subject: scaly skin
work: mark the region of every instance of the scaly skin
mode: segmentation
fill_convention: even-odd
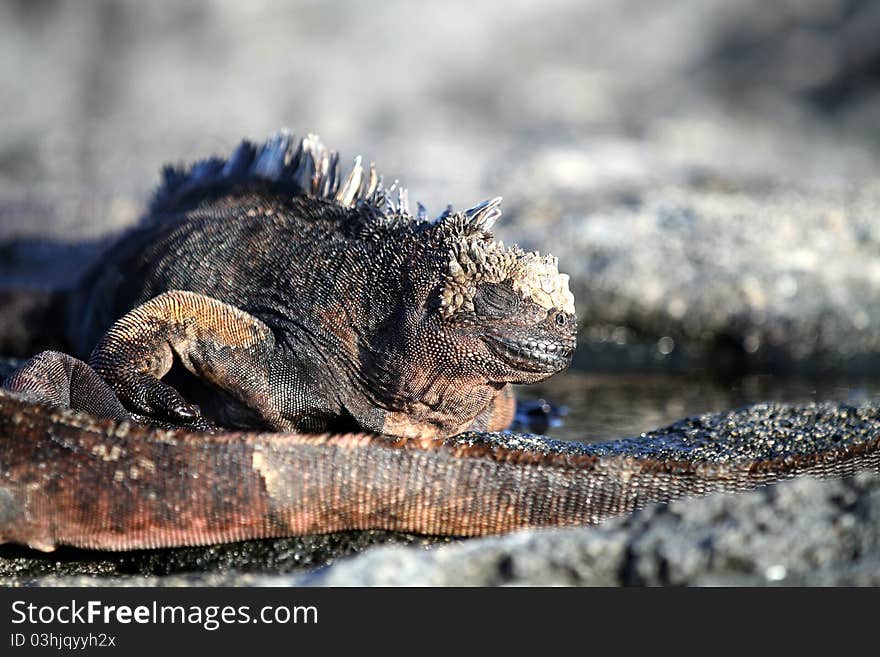
[[[587,446],[507,434],[465,434],[448,440],[398,439],[360,433],[330,435],[239,432],[214,435],[153,428],[30,403],[0,390],[0,542],[17,542],[45,551],[61,544],[108,550],[208,544],[249,539],[373,528],[438,535],[475,536],[531,527],[591,524],[654,502],[719,491],[739,491],[798,475],[842,476],[863,468],[880,469],[880,414],[875,407],[758,407],[741,411],[736,422],[727,414],[694,420],[633,440]],[[849,438],[835,441],[834,432],[845,431]],[[800,420],[807,432],[791,431]],[[743,430],[747,416],[754,428]],[[703,444],[694,437],[703,430]]]

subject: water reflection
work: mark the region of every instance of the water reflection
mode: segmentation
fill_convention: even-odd
[[[690,375],[591,374],[571,371],[540,384],[517,388],[518,397],[525,400],[545,399],[553,405],[566,407],[567,411],[560,426],[548,426],[545,434],[558,439],[591,442],[632,436],[667,425],[685,417],[711,412],[717,412],[753,403],[772,401],[798,404],[813,401],[831,401],[855,403],[880,396],[880,379],[814,379],[759,375],[728,381]]]

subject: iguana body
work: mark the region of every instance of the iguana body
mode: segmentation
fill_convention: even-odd
[[[512,418],[512,397],[506,384],[536,382],[568,366],[574,348],[576,325],[572,296],[554,261],[494,242],[489,228],[500,213],[497,198],[460,213],[447,212],[434,221],[409,214],[405,191],[385,189],[374,169],[365,170],[358,161],[343,181],[336,157],[311,136],[296,144],[284,133],[258,147],[245,141],[227,160],[209,159],[185,169],[169,169],[145,219],[110,248],[99,264],[72,292],[58,298],[66,311],[65,337],[74,354],[85,359],[113,323],[138,307],[116,330],[95,366],[129,410],[145,417],[191,424],[197,417],[196,407],[159,380],[177,359],[212,390],[200,396],[210,420],[219,426],[312,431],[361,429],[393,435],[448,436],[469,428],[504,429]]]
[[[815,422],[794,433],[769,408],[765,423],[748,430],[722,423],[698,440],[688,430],[587,448],[509,434],[459,432],[501,430],[510,424],[513,400],[508,384],[536,382],[568,366],[575,344],[574,301],[553,259],[502,247],[488,231],[499,213],[497,199],[432,221],[409,214],[404,192],[393,201],[374,172],[357,164],[343,182],[335,156],[309,137],[295,151],[288,136],[281,134],[258,149],[246,142],[227,160],[209,159],[186,170],[170,169],[143,223],[121,239],[75,290],[18,306],[66,318],[60,338],[90,364],[59,352],[41,352],[5,383],[14,393],[0,393],[0,538],[47,550],[61,544],[107,549],[188,545],[345,529],[376,528],[453,535],[496,533],[520,527],[591,523],[652,501],[719,490],[738,490],[803,473],[840,474],[878,465],[878,419],[871,409],[827,408],[805,411]],[[177,360],[196,378],[179,391],[161,381]],[[182,425],[195,429],[250,428],[265,432],[212,433],[162,429]],[[820,425],[844,435],[838,440],[822,440]],[[191,392],[207,405],[203,414],[191,403]]]

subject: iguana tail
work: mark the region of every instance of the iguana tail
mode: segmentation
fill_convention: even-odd
[[[880,469],[880,415],[876,408],[822,404],[799,407],[762,405],[689,420],[635,439],[585,445],[516,434],[464,434],[444,441],[390,438],[366,434],[324,435],[245,433],[211,434],[161,430],[35,404],[0,390],[0,542],[22,543],[46,551],[60,544],[109,550],[195,545],[353,529],[383,529],[435,535],[467,536],[500,533],[527,527],[591,524],[651,503],[719,491],[740,491],[799,475],[844,476],[861,469]]]

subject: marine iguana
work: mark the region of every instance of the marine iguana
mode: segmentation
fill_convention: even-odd
[[[794,412],[806,425],[789,432],[791,410],[768,408],[743,411],[759,421],[746,431],[722,418],[713,426],[680,427],[638,440],[587,446],[499,433],[513,417],[509,384],[535,382],[567,367],[575,346],[576,320],[572,296],[555,260],[495,242],[489,229],[500,213],[498,198],[430,221],[422,208],[411,217],[405,191],[385,186],[374,168],[357,162],[343,181],[336,156],[311,135],[297,144],[283,132],[260,147],[244,141],[229,159],[211,158],[187,168],[168,168],[145,220],[118,242],[80,285],[43,309],[65,317],[63,339],[82,357],[96,344],[89,364],[58,351],[35,355],[7,381],[0,402],[0,538],[49,551],[59,544],[105,549],[190,545],[343,529],[381,528],[435,534],[474,535],[534,526],[591,523],[654,501],[719,490],[738,490],[800,474],[842,474],[878,465],[878,416],[873,408],[822,407]],[[175,360],[214,389],[204,413],[162,380]]]
[[[374,166],[365,168],[358,158],[345,179],[340,175],[339,158],[311,134],[297,143],[282,132],[258,147],[245,140],[228,159],[210,158],[187,168],[169,167],[142,223],[115,243],[80,285],[55,297],[55,316],[66,316],[63,336],[74,354],[85,358],[109,328],[91,363],[128,409],[141,416],[187,425],[199,421],[198,409],[161,380],[177,357],[185,368],[225,394],[202,395],[210,418],[218,426],[309,431],[368,430],[396,436],[444,437],[468,429],[504,429],[512,420],[513,400],[508,384],[537,382],[567,367],[575,346],[576,318],[567,276],[558,272],[557,260],[494,241],[490,228],[501,213],[499,198],[429,220],[423,207],[411,216],[406,191],[394,184],[386,189]]]

